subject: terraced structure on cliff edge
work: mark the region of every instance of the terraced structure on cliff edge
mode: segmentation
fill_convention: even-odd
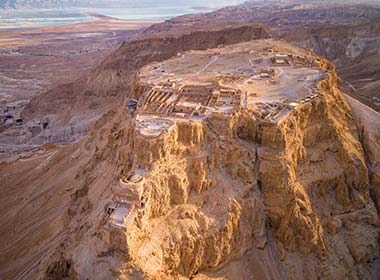
[[[180,118],[194,119],[205,118],[213,113],[231,114],[242,109],[246,109],[258,117],[277,122],[289,112],[292,108],[318,97],[317,83],[329,72],[320,68],[321,60],[312,55],[310,51],[289,46],[285,42],[270,40],[261,40],[215,49],[178,53],[176,57],[161,63],[154,63],[146,66],[139,70],[137,91],[140,98],[137,104],[136,118],[145,120],[159,117],[167,119]]]

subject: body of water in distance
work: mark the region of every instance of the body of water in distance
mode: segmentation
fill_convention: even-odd
[[[212,11],[225,6],[236,5],[245,1],[227,1],[223,0],[207,1],[201,1],[197,0],[189,1],[164,1],[143,0],[139,1],[135,1],[129,5],[127,3],[121,7],[99,7],[95,8],[89,7],[82,7],[66,9],[0,9],[0,29],[12,28],[42,27],[84,22],[96,19],[87,13],[94,13],[126,20],[166,20],[179,15],[195,13],[203,13]]]

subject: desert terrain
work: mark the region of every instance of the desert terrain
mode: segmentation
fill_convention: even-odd
[[[206,14],[184,15],[158,24],[124,22],[102,17],[95,25],[83,24],[25,31],[15,30],[12,36],[21,40],[18,46],[10,46],[1,57],[18,57],[14,52],[19,47],[25,57],[10,68],[15,78],[6,88],[9,92],[5,106],[17,102],[25,102],[7,110],[23,120],[3,124],[0,131],[0,174],[1,186],[0,279],[360,279],[378,279],[380,274],[380,114],[377,110],[377,39],[379,8],[376,3],[347,4],[342,0],[330,5],[328,1],[290,2],[251,1]],[[31,75],[41,85],[29,88],[27,82],[17,82],[22,75]],[[36,59],[35,53],[54,53],[50,60]],[[20,74],[29,49],[34,55]],[[32,68],[50,72],[42,79]],[[11,95],[15,88],[20,96]]]
[[[1,84],[0,101],[1,115],[14,116],[7,121],[13,123],[16,118],[21,117],[21,112],[27,105],[30,99],[62,83],[68,83],[87,73],[95,65],[115,50],[125,40],[132,40],[140,30],[155,22],[149,21],[127,21],[98,16],[97,20],[90,22],[52,27],[21,29],[0,29],[0,80]],[[0,130],[2,131],[7,127],[2,124]],[[6,140],[0,142],[6,145]]]
[[[328,58],[337,66],[337,70],[341,80],[341,85],[342,89],[369,106],[380,112],[380,98],[378,89],[379,73],[379,54],[378,50],[380,34],[380,17],[375,17],[349,26],[340,24],[323,26],[316,28],[299,29],[293,30],[286,35],[287,39],[313,50],[323,56]]]

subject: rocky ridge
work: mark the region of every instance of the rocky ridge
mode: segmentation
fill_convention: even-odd
[[[101,165],[106,169],[109,164],[116,166],[122,177],[136,170],[143,170],[143,188],[137,194],[142,203],[134,218],[127,221],[125,227],[113,227],[104,211],[112,200],[124,193],[115,187],[112,192],[103,186],[117,185],[116,179],[94,183],[95,177],[76,195],[74,211],[70,210],[69,228],[78,234],[68,240],[57,255],[64,259],[49,265],[47,277],[62,276],[62,265],[69,262],[69,269],[63,272],[79,278],[91,276],[101,280],[111,277],[131,279],[182,279],[211,276],[214,270],[229,266],[232,261],[241,259],[248,252],[266,251],[273,257],[265,260],[273,270],[276,279],[358,279],[362,278],[375,279],[379,272],[379,248],[378,183],[367,158],[374,155],[365,152],[360,134],[345,96],[338,89],[334,66],[322,58],[321,68],[330,72],[318,85],[320,97],[297,107],[277,123],[258,119],[244,109],[232,115],[214,114],[203,120],[176,120],[168,130],[157,137],[144,137],[131,117],[113,126],[111,134],[94,132],[86,142],[108,135],[102,147],[97,146],[95,154],[85,172],[94,175]],[[87,225],[86,231],[80,229]],[[267,275],[264,279],[272,279]]]

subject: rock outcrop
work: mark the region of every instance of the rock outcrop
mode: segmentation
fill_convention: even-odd
[[[130,117],[109,136],[108,145],[97,152],[96,160],[113,155],[122,175],[135,170],[144,170],[143,190],[140,196],[144,206],[137,211],[133,219],[127,218],[128,224],[123,228],[113,228],[95,200],[89,204],[95,206],[87,212],[74,214],[73,221],[88,216],[93,222],[79,239],[68,242],[69,246],[63,251],[78,279],[89,276],[100,279],[112,277],[131,279],[187,279],[202,274],[205,278],[221,267],[228,269],[247,254],[258,256],[260,251],[269,252],[272,257],[265,260],[276,267],[276,277],[286,279],[376,279],[379,272],[379,218],[377,210],[378,184],[376,173],[369,172],[368,161],[362,143],[362,135],[354,121],[349,104],[337,87],[337,77],[331,64],[323,60],[322,67],[330,72],[318,85],[320,97],[297,107],[277,123],[259,119],[244,110],[229,116],[215,113],[204,120],[180,120],[173,122],[167,131],[153,137],[144,136]],[[90,201],[93,186],[89,185],[85,197]],[[103,271],[104,267],[111,269],[113,274]],[[101,221],[93,217],[103,215]],[[106,201],[100,202],[105,207]]]
[[[272,119],[259,118],[245,107],[231,113],[214,112],[205,118],[173,118],[169,120],[154,117],[149,131],[144,125],[144,119],[130,116],[125,105],[107,114],[95,124],[95,128],[81,141],[60,149],[46,159],[29,159],[39,163],[40,173],[35,175],[27,160],[22,162],[25,174],[18,173],[18,161],[5,165],[9,174],[6,184],[19,186],[27,183],[36,190],[41,183],[40,197],[47,194],[48,203],[41,206],[37,212],[24,210],[22,204],[8,211],[15,217],[38,219],[41,210],[46,210],[46,219],[54,222],[42,224],[36,229],[39,243],[31,248],[34,258],[28,260],[21,249],[16,250],[20,261],[2,274],[11,277],[16,275],[14,267],[24,267],[17,277],[55,279],[68,277],[75,279],[211,279],[222,269],[234,279],[241,279],[235,267],[240,265],[249,272],[256,273],[256,266],[243,265],[253,259],[259,259],[266,271],[259,279],[377,279],[379,274],[379,202],[378,149],[374,144],[379,135],[367,130],[376,127],[377,119],[368,127],[368,121],[355,116],[358,109],[352,110],[345,96],[339,91],[334,66],[322,58],[318,58],[323,76],[317,86],[319,95],[295,106],[277,122]],[[158,60],[174,54],[178,49],[170,49],[173,40],[183,40],[183,48],[197,47],[186,43],[185,36],[180,39],[152,39],[157,52],[144,52],[146,43],[136,43],[125,56],[135,53],[134,62],[141,67],[144,59]],[[18,231],[7,230],[15,222],[7,218],[5,256],[12,256],[10,243],[15,234],[22,244],[34,243]],[[124,59],[118,59],[116,64],[104,63],[104,71],[113,71],[118,68],[129,69]],[[129,86],[134,89],[139,89],[140,80],[135,75]],[[139,98],[143,91],[130,92],[129,97]],[[59,211],[52,208],[62,198]],[[168,53],[157,53],[164,48]]]

